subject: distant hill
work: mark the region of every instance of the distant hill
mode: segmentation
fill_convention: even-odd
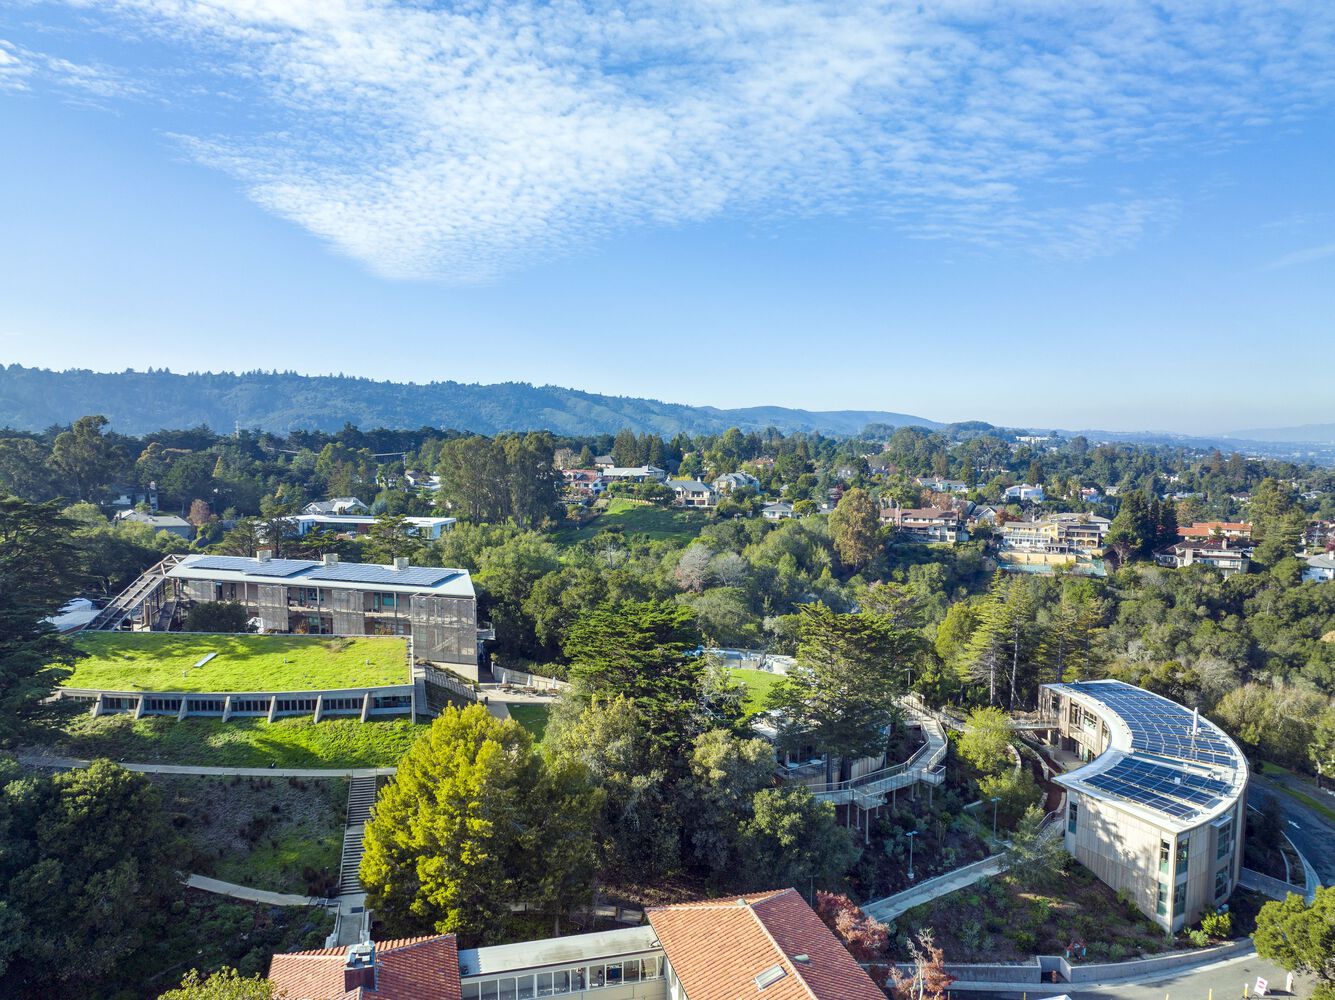
[[[730,427],[855,434],[869,424],[943,426],[935,421],[900,413],[864,410],[810,411],[780,407],[723,408],[691,406],[641,398],[609,396],[560,387],[510,383],[488,385],[439,382],[424,384],[387,382],[344,376],[305,376],[293,373],[173,373],[165,371],[101,373],[84,370],[55,371],[12,365],[0,366],[0,426],[32,431],[70,422],[85,414],[104,414],[119,433],[138,435],[160,429],[207,425],[218,431],[229,431],[236,425],[278,432],[300,429],[337,431],[349,422],[363,428],[451,428],[489,434],[505,430],[546,429],[565,434],[614,433],[623,427],[662,434],[720,432]]]
[[[1252,429],[1232,432],[1226,436],[1258,441],[1302,443],[1335,444],[1335,423],[1311,424],[1289,427]]]

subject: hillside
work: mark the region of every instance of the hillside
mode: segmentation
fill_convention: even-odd
[[[546,429],[565,434],[614,433],[623,427],[662,434],[720,432],[730,427],[851,434],[871,423],[939,427],[938,423],[902,413],[859,410],[817,412],[779,407],[732,409],[692,406],[634,397],[615,397],[560,387],[510,383],[488,385],[439,382],[424,384],[387,382],[344,376],[305,376],[293,373],[173,373],[165,371],[101,373],[84,370],[55,371],[10,365],[0,367],[0,426],[35,431],[94,413],[106,415],[117,432],[139,435],[162,428],[206,425],[225,432],[235,425],[282,432],[297,429],[337,431],[348,421],[360,427],[416,428],[426,426],[493,433],[503,430]]]

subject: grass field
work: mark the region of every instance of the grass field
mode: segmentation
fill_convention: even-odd
[[[151,715],[135,721],[128,715],[109,715],[95,719],[83,714],[70,720],[46,741],[56,753],[81,758],[105,757],[119,761],[210,766],[306,768],[392,767],[426,728],[403,719],[361,722],[354,719],[328,719],[317,724],[307,718],[281,718],[270,724],[261,719],[243,718],[224,723],[217,719],[188,718],[178,722],[173,718]]]
[[[745,706],[748,715],[756,714],[764,709],[765,700],[770,690],[780,680],[782,675],[760,670],[741,668],[729,668],[730,674],[737,680],[744,684],[747,690]]]
[[[77,661],[65,687],[120,691],[206,692],[293,691],[401,684],[408,682],[407,647],[404,639],[386,637],[346,638],[307,636],[194,634],[190,633],[109,633],[83,633],[73,640],[85,657]],[[200,668],[194,665],[210,653],[217,654]]]
[[[524,704],[508,703],[507,707],[511,717],[527,730],[532,736],[536,745],[541,745],[544,739],[549,717],[549,706],[537,704]]]
[[[578,528],[566,527],[559,529],[553,536],[558,543],[568,545],[595,537],[611,528],[620,528],[627,537],[637,535],[653,540],[673,539],[687,541],[695,537],[708,522],[708,516],[703,512],[636,503],[622,498],[613,498],[608,503],[606,510],[588,524]]]

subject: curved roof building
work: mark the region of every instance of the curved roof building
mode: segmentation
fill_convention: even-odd
[[[1126,892],[1148,916],[1170,931],[1195,922],[1206,909],[1224,903],[1236,884],[1241,866],[1248,766],[1242,752],[1218,726],[1172,700],[1117,680],[1102,681],[1044,685],[1039,707],[1054,721],[1055,741],[1063,749],[1077,754],[1086,764],[1053,779],[1066,790],[1065,845],[1072,855],[1112,888]]]

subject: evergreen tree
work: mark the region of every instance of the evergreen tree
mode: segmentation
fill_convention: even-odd
[[[879,517],[875,502],[867,492],[856,487],[845,492],[829,519],[830,530],[839,559],[851,569],[856,571],[867,566],[880,550],[879,533]]]

